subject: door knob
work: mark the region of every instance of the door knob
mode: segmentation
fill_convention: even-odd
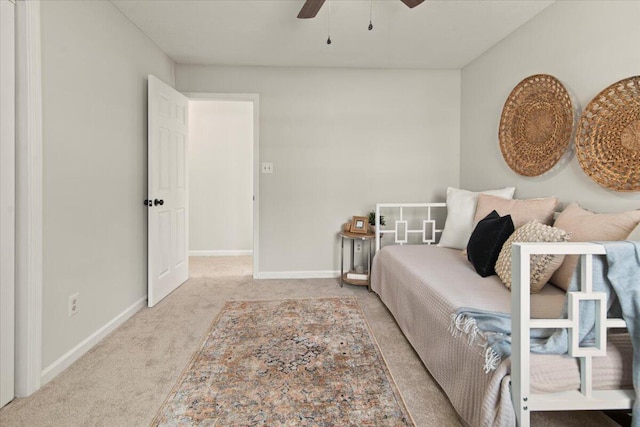
[[[161,199],[156,199],[155,198],[153,202],[154,206],[158,206],[158,205],[162,206],[164,203],[165,202]]]

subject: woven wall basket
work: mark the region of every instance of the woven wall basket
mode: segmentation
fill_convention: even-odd
[[[574,122],[574,111],[570,96],[563,85],[554,76],[539,74],[525,78],[514,88],[504,104],[499,129],[499,143],[502,154],[509,167],[517,173],[526,176],[538,176],[552,168],[563,156],[570,144]]]
[[[580,165],[587,175],[602,186],[617,191],[640,191],[640,75],[616,82],[599,93],[588,105],[582,114],[578,125],[576,137],[576,154]]]

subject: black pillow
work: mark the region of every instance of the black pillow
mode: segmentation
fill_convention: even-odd
[[[468,259],[473,265],[476,271],[480,276],[485,277],[496,274],[495,269],[495,265],[502,247],[505,242],[514,231],[514,225],[510,215],[506,215],[502,217],[494,210],[478,223],[471,236],[467,248],[467,255]]]

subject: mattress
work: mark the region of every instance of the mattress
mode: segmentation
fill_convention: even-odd
[[[480,347],[471,345],[462,337],[454,338],[449,330],[451,315],[462,306],[511,313],[511,294],[496,276],[481,278],[459,250],[427,245],[384,246],[374,257],[371,286],[387,307],[431,374],[443,389],[460,416],[471,426],[516,426],[516,421],[509,389],[511,359],[504,360],[495,371],[484,373],[484,356]],[[552,392],[579,389],[580,377],[577,360],[566,355],[549,355],[531,354],[531,392]],[[607,357],[594,358],[593,375],[594,388],[610,388],[633,387],[630,370],[632,353],[630,340],[626,334],[609,335]],[[565,292],[551,285],[546,285],[540,293],[531,295],[531,312],[533,318],[557,318],[565,301]]]

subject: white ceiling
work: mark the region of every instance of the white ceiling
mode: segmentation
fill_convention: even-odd
[[[370,0],[328,0],[314,19],[301,20],[296,17],[305,0],[111,0],[119,9],[177,63],[189,64],[243,65],[434,69],[460,69],[554,2],[543,0],[429,0],[410,10],[399,0],[373,0],[373,31],[368,31]],[[329,20],[332,45],[326,45]]]

